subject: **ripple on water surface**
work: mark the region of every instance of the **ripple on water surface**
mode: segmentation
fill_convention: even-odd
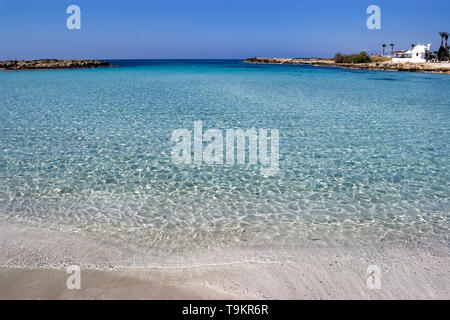
[[[351,243],[410,240],[432,237],[448,242],[449,224],[449,114],[450,82],[447,76],[376,72],[354,73],[322,68],[274,66],[254,67],[234,61],[199,63],[155,62],[145,66],[121,67],[97,70],[70,70],[0,73],[0,148],[2,152],[0,164],[0,210],[6,219],[49,229],[72,231],[111,245],[162,254],[229,246],[245,247],[272,246],[289,247],[317,241]],[[170,139],[173,130],[181,128],[192,130],[194,120],[203,120],[203,128],[277,128],[280,133],[280,173],[274,176],[264,178],[256,166],[212,166],[174,165],[170,157],[173,144]]]

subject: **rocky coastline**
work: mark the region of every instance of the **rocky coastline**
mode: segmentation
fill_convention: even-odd
[[[297,65],[309,65],[318,66],[339,67],[347,69],[357,69],[376,70],[393,71],[416,72],[429,73],[450,74],[450,63],[434,63],[430,62],[420,63],[413,63],[409,62],[405,63],[395,63],[391,61],[360,63],[337,63],[330,59],[310,58],[259,58],[258,57],[245,59],[247,63],[270,64]]]
[[[90,68],[106,67],[110,66],[110,63],[106,61],[94,60],[70,60],[48,59],[41,59],[37,60],[14,60],[0,61],[0,69],[11,70],[17,70],[50,69],[67,69]]]

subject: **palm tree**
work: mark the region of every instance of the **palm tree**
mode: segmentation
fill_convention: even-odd
[[[448,43],[448,39],[449,35],[448,32],[444,32],[445,46],[444,51],[446,56],[446,60],[449,61],[450,56],[449,53],[448,48],[449,50]]]
[[[393,43],[390,44],[391,50],[391,56],[395,55],[394,54],[394,50],[395,44]]]
[[[448,58],[448,50],[447,46],[448,34],[447,32],[439,32],[439,34],[441,37],[441,45],[438,52],[437,56],[439,61],[446,61]],[[445,48],[444,45],[444,38],[445,40]]]
[[[441,47],[443,47],[444,38],[445,34],[445,32],[439,32],[439,34],[441,37]]]
[[[385,56],[385,49],[387,45],[388,44],[382,44],[383,52],[383,56]]]

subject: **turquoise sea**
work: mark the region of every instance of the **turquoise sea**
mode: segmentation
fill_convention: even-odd
[[[340,244],[353,245],[394,242],[437,241],[449,246],[450,186],[450,77],[445,75],[353,70],[304,66],[254,65],[237,60],[112,60],[115,67],[95,69],[0,72],[0,221],[79,235],[110,247],[121,248],[162,262],[172,255],[224,248],[294,248],[311,244]],[[279,129],[279,173],[268,177],[262,176],[258,167],[250,165],[182,165],[171,162],[172,141],[170,136],[175,129],[186,128],[192,131],[196,120],[201,120],[204,129],[253,128]]]

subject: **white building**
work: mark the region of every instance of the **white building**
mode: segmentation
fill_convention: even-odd
[[[431,44],[425,45],[420,44],[415,46],[414,47],[414,48],[405,52],[401,51],[397,51],[395,57],[391,60],[394,62],[426,62],[426,57],[427,53],[431,50]]]

